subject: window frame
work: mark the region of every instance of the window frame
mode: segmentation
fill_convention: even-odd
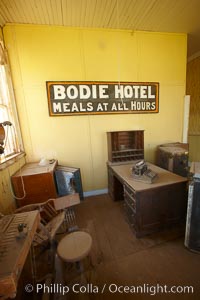
[[[0,155],[0,164],[6,162],[12,158],[24,153],[23,141],[22,140],[18,117],[15,98],[12,81],[11,73],[9,64],[8,59],[7,52],[3,44],[3,41],[0,40],[0,124],[6,121],[10,121],[12,125],[10,126],[3,126],[5,133],[4,146],[3,144],[4,149],[4,153]],[[4,111],[4,114],[1,113]]]

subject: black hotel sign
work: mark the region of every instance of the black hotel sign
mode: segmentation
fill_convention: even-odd
[[[67,115],[101,114],[126,113],[158,113],[158,102],[159,84],[154,82],[153,83],[133,82],[66,82],[54,82],[46,81],[49,110],[50,116]]]

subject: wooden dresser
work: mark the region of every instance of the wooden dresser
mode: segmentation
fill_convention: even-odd
[[[124,200],[124,205],[128,221],[131,227],[134,231],[137,237],[141,237],[147,234],[149,234],[181,221],[185,218],[187,205],[187,179],[151,164],[147,163],[148,167],[158,174],[157,180],[152,184],[136,181],[132,176],[131,169],[132,165],[130,162],[126,164],[114,165],[108,162],[108,187],[111,198],[116,201],[119,200]]]
[[[21,169],[14,174],[11,178],[13,189],[18,208],[25,205],[43,202],[49,199],[53,199],[67,195],[71,194],[78,193],[81,200],[83,200],[83,193],[82,186],[81,173],[79,168],[63,166],[58,164],[57,160],[50,162],[44,166],[39,165],[38,162],[30,163],[25,164]],[[70,178],[69,180],[68,175]]]
[[[42,202],[51,198],[56,198],[57,194],[55,182],[54,177],[54,172],[58,161],[54,161],[52,164],[48,164],[44,166],[41,166],[37,163],[27,163],[16,173],[11,177],[14,193],[16,197],[17,204],[20,207],[29,204]],[[22,198],[18,200],[17,198]]]

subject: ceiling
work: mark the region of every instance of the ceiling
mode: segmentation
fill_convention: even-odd
[[[188,57],[194,56],[200,54],[200,19],[199,15],[200,9],[200,0],[0,0],[0,26],[4,26],[7,23],[40,24],[49,25],[56,25],[72,27],[88,27],[118,29],[141,30],[167,32],[188,33]]]

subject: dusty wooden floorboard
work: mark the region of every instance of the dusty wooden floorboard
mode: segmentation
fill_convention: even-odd
[[[113,202],[108,195],[99,195],[101,196],[89,197],[79,205],[75,207],[76,219],[80,230],[85,230],[90,233],[93,239],[93,244],[91,253],[93,266],[86,260],[84,260],[84,277],[80,276],[73,267],[68,266],[57,263],[57,272],[61,271],[61,265],[64,267],[64,277],[62,282],[72,287],[74,283],[85,283],[85,277],[88,283],[99,287],[99,290],[106,283],[107,286],[112,283],[124,286],[141,285],[145,284],[154,285],[158,284],[163,285],[193,285],[195,292],[194,294],[179,294],[171,295],[161,294],[154,296],[147,294],[123,294],[117,293],[113,294],[105,291],[103,294],[87,293],[78,293],[70,292],[67,296],[55,295],[54,300],[106,300],[119,299],[126,300],[130,299],[139,300],[148,299],[171,300],[175,299],[188,300],[199,300],[200,290],[200,255],[192,253],[184,247],[184,226],[182,225],[138,239],[134,235],[125,219],[122,202]]]

